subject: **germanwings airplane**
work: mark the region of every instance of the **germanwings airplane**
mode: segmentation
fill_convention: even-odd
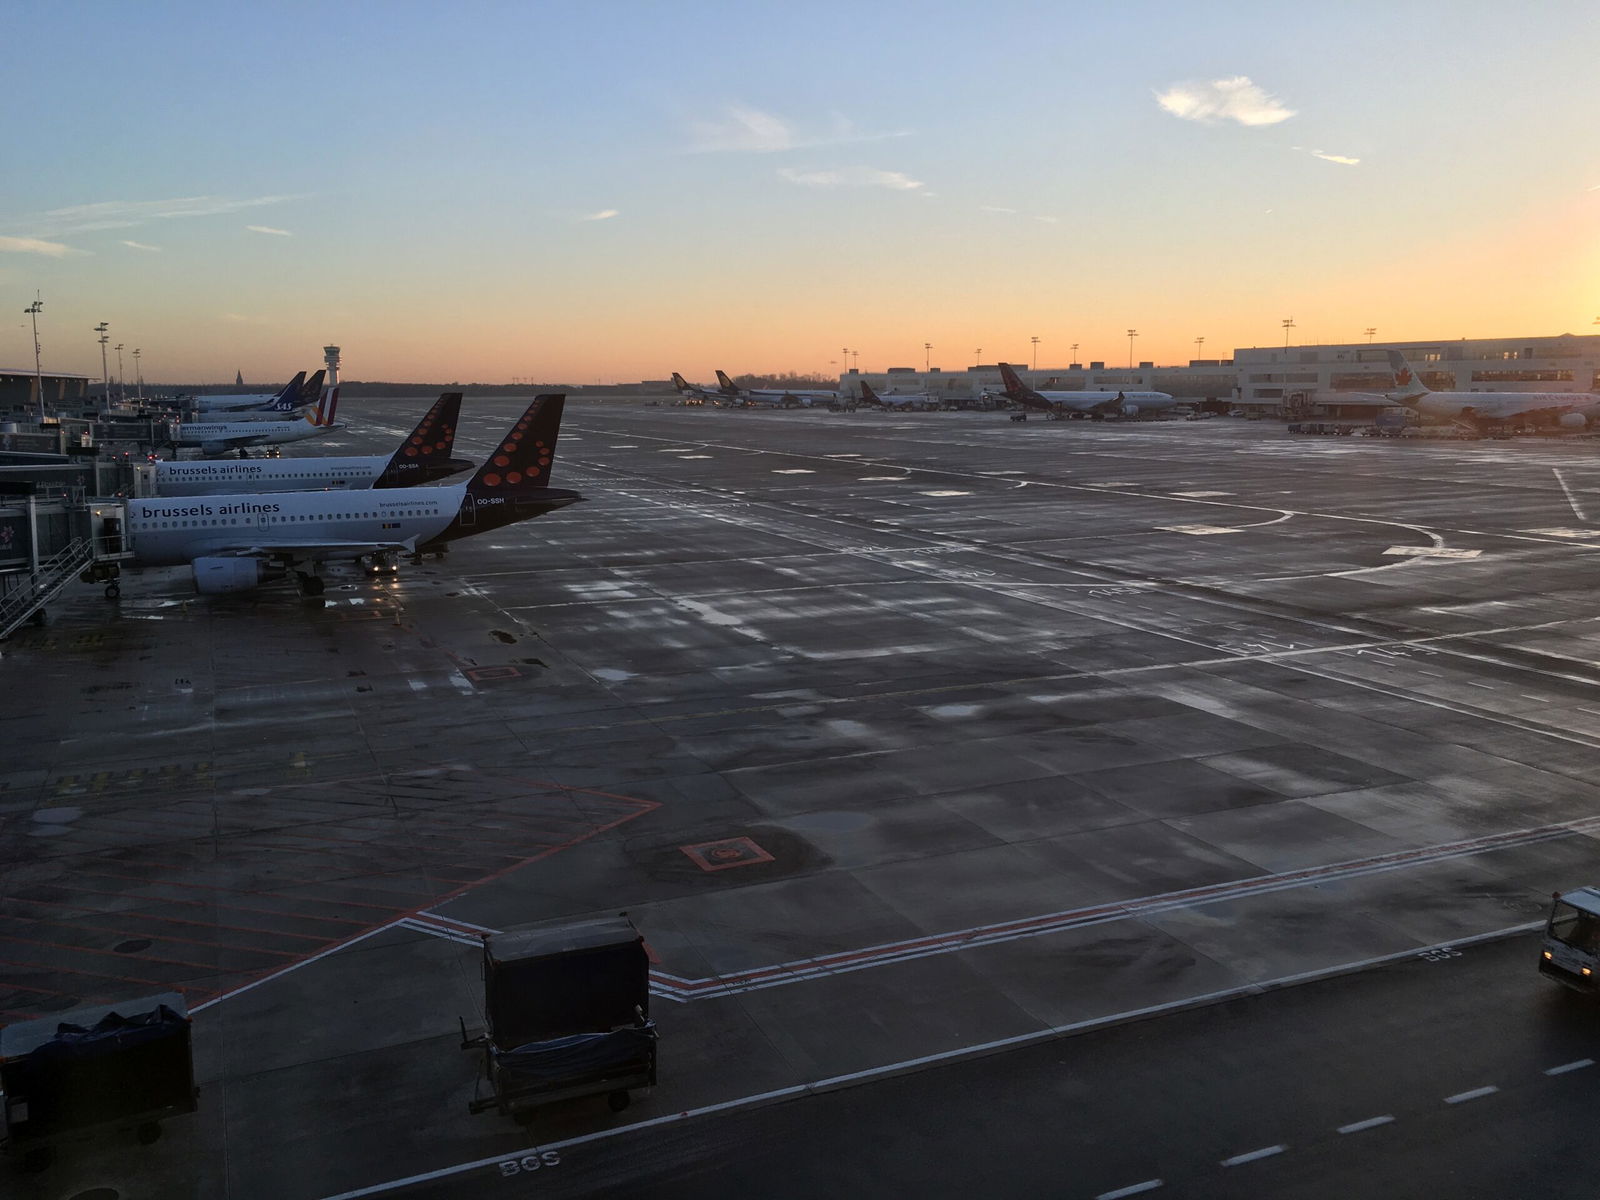
[[[1394,389],[1383,393],[1388,400],[1407,406],[1422,415],[1453,421],[1476,428],[1480,422],[1542,417],[1566,428],[1584,428],[1600,415],[1600,398],[1588,393],[1556,392],[1434,392],[1421,383],[1400,351],[1391,350],[1386,353],[1394,376]]]
[[[940,406],[939,399],[929,394],[906,394],[902,395],[890,393],[879,396],[866,381],[862,380],[860,384],[863,402],[883,408],[902,411],[936,411]]]
[[[1142,411],[1153,411],[1172,408],[1177,402],[1170,394],[1152,391],[1079,391],[1039,392],[1027,387],[1010,364],[1002,362],[998,364],[1004,384],[1003,395],[1027,408],[1043,411],[1052,416],[1085,416],[1097,419],[1108,417],[1132,418]]]
[[[418,554],[439,549],[452,541],[539,516],[583,499],[578,493],[548,486],[565,396],[539,395],[467,483],[387,492],[374,490],[225,494],[185,499],[140,499],[127,501],[126,543],[136,566],[191,565],[198,592],[216,594],[245,590],[294,568],[305,595],[320,596],[324,586],[315,568],[326,559],[347,558],[388,562],[399,553]]]
[[[839,392],[810,389],[799,390],[789,389],[741,389],[719,368],[716,373],[721,389],[719,394],[727,399],[743,403],[749,406],[763,406],[789,408],[836,405],[839,400]]]
[[[315,410],[290,420],[245,420],[225,422],[181,422],[173,425],[173,444],[180,448],[198,447],[204,455],[215,456],[237,451],[240,458],[249,458],[247,447],[289,443],[345,428],[345,424],[334,421],[339,390],[336,386],[328,396],[325,416],[320,402]]]
[[[156,490],[161,497],[216,494],[226,492],[273,492],[406,487],[435,480],[472,468],[472,461],[451,457],[463,393],[451,392],[443,393],[393,455],[291,459],[247,459],[236,463],[200,460],[156,463]]]
[[[192,402],[196,413],[226,412],[230,414],[226,420],[260,419],[252,414],[270,415],[291,413],[319,402],[326,369],[320,369],[308,382],[304,372],[300,372],[279,392],[269,395],[225,396],[195,396]]]

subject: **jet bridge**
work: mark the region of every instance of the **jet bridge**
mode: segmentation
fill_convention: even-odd
[[[120,593],[116,581],[117,564],[132,557],[124,536],[126,512],[125,497],[135,491],[138,474],[128,464],[67,460],[18,462],[14,459],[37,456],[0,456],[0,640],[9,635],[27,619],[40,613],[76,577],[106,584],[106,597],[114,599]]]

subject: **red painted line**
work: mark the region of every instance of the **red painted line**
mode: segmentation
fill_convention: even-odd
[[[93,948],[24,937],[7,931],[0,944],[15,943],[44,947],[68,952],[75,956],[86,955],[111,958],[118,961],[132,961],[173,965],[191,968],[213,974],[262,969],[237,967],[225,968],[219,964],[198,963],[145,953],[131,954],[120,954],[112,950],[98,950]],[[245,954],[255,953],[249,947],[234,948]]]
[[[174,937],[145,930],[131,931],[50,919],[26,918],[11,918],[12,921],[37,926],[46,926],[119,936],[125,939],[149,939],[153,944],[166,942],[211,947],[228,950],[249,949],[254,952],[288,958],[300,957],[290,952],[271,950],[258,946],[244,947],[237,943],[225,943],[185,937]],[[0,930],[0,942],[10,937],[10,930]],[[127,957],[144,957],[143,952]]]
[[[75,883],[70,890],[60,884],[36,885],[52,887],[69,894],[84,893],[118,899],[132,899],[160,904],[183,905],[194,907],[223,909],[229,911],[257,913],[264,916],[349,925],[363,926],[364,922],[344,918],[306,914],[270,909],[259,909],[241,905],[225,903],[221,900],[209,901],[147,895],[141,895],[134,891],[107,891],[80,886]],[[30,902],[18,897],[7,896],[0,899],[21,903]],[[164,885],[158,882],[152,886],[159,887]]]
[[[32,898],[24,903],[77,910],[79,922],[86,922],[95,918],[115,916],[129,916],[164,924],[188,925],[246,934],[256,937],[272,937],[311,941],[321,944],[327,941],[326,937],[245,926],[237,926],[214,921],[208,922],[193,921],[171,915],[157,915],[134,909],[120,909],[110,912],[99,910],[82,909],[78,906],[58,904]],[[11,919],[30,920],[36,919],[18,916]]]
[[[124,983],[133,983],[155,987],[168,988],[173,985],[167,982],[151,980],[130,976],[110,975],[103,973],[79,970],[74,968],[47,965],[9,958],[0,955],[0,963],[25,969],[42,971],[52,974],[59,974],[63,973],[98,979],[109,979]]]

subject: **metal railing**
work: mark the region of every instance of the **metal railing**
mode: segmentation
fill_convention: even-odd
[[[74,540],[60,551],[39,563],[38,569],[27,582],[0,596],[0,639],[7,637],[24,621],[62,591],[80,571],[94,560],[93,548],[87,539],[80,538]]]

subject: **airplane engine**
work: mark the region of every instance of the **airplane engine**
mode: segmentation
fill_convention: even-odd
[[[202,455],[209,456],[217,456],[225,453],[230,450],[230,446],[226,443],[203,443],[200,448]]]
[[[1560,427],[1572,429],[1585,428],[1588,422],[1582,413],[1570,412],[1561,415],[1558,420]]]
[[[1128,419],[1135,418],[1138,414],[1139,410],[1136,405],[1126,404],[1121,411],[1123,416]]]
[[[219,594],[248,590],[257,586],[262,582],[261,563],[256,558],[236,557],[201,557],[193,560],[192,567],[196,589],[201,594]]]

